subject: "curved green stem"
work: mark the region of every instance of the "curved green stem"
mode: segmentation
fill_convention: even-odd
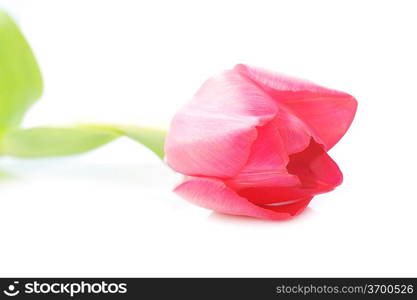
[[[5,132],[0,147],[0,155],[4,155],[25,158],[33,158],[61,156],[79,154],[92,150],[108,143],[122,136],[126,136],[140,143],[148,148],[156,154],[159,158],[163,159],[164,155],[164,144],[166,131],[159,129],[126,125],[88,124],[84,124],[71,127],[38,127],[26,129],[12,129]]]

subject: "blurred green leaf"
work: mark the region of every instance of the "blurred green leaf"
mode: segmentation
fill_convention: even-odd
[[[18,129],[26,111],[41,95],[43,86],[41,74],[35,58],[28,44],[19,29],[7,13],[0,10],[0,155],[5,155],[28,158],[46,157],[79,154],[97,148],[121,136],[126,136],[142,144],[158,155],[162,159],[164,155],[164,149],[165,131],[141,127],[122,125],[83,125],[71,127],[40,127],[28,129]]]
[[[28,44],[19,29],[11,18],[4,11],[0,10],[0,134],[5,128],[12,127],[17,127],[20,123],[26,111],[40,96],[42,92],[42,79],[40,71],[35,58]]]
[[[82,125],[73,127],[40,127],[28,129],[14,129],[6,131],[0,145],[0,154],[18,157],[29,158],[58,156],[78,154],[92,150],[105,144],[121,136],[127,136],[149,148],[162,159],[164,154],[163,148],[165,135],[165,131],[159,130],[132,126],[88,125]]]

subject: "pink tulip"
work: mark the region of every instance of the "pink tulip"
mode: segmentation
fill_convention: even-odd
[[[167,163],[172,169],[185,175],[183,182],[174,191],[192,203],[222,213],[277,220],[287,219],[303,211],[315,195],[330,191],[342,183],[342,174],[337,165],[327,153],[341,138],[350,126],[356,112],[357,102],[351,95],[322,87],[307,81],[297,79],[244,65],[237,65],[234,69],[228,70],[206,81],[191,101],[178,112],[172,121],[165,145]]]

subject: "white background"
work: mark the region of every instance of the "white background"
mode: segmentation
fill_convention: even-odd
[[[107,1],[33,1],[13,0],[0,2],[17,20],[36,53],[44,74],[45,94],[27,115],[25,126],[70,124],[85,121],[117,122],[166,126],[177,109],[188,100],[206,78],[237,63],[246,63],[309,79],[326,86],[351,93],[358,99],[359,109],[351,130],[330,153],[344,173],[345,182],[333,192],[316,197],[304,214],[288,222],[273,222],[221,215],[189,204],[170,192],[179,178],[147,150],[125,138],[83,156],[30,161],[0,158],[0,276],[417,276],[416,241],[417,212],[416,196],[417,22],[415,1]]]

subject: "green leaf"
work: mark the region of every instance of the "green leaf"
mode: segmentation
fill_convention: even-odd
[[[161,130],[131,126],[117,125],[81,125],[73,127],[40,127],[28,129],[14,129],[6,131],[0,145],[0,154],[25,158],[48,157],[78,154],[89,151],[108,143],[121,136],[127,136],[147,147],[162,159],[164,155],[163,147],[164,147],[165,132]]]
[[[16,127],[20,124],[23,117],[28,108],[39,98],[42,92],[42,79],[40,71],[35,58],[28,44],[19,29],[10,17],[4,11],[0,10],[0,134],[5,128],[12,127]]]
[[[101,125],[97,124],[68,127],[40,127],[28,129],[18,129],[26,111],[41,95],[43,86],[41,74],[35,58],[28,44],[19,29],[10,17],[4,12],[0,10],[0,155],[5,155],[28,158],[57,156],[79,154],[99,147],[121,136],[126,136],[142,144],[147,147],[162,159],[164,154],[165,131],[148,128],[124,125]]]

